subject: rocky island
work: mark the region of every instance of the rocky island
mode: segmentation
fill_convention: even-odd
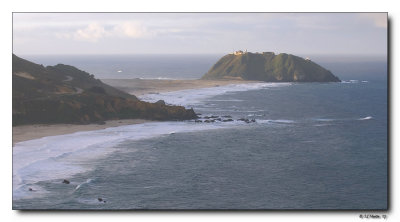
[[[186,109],[181,106],[166,105],[163,101],[152,103],[141,101],[135,96],[122,91],[104,83],[90,74],[80,70],[72,66],[60,64],[46,67],[36,64],[13,55],[12,66],[12,111],[13,125],[40,124],[59,124],[64,123],[77,124],[102,123],[106,120],[135,119],[160,120],[183,120],[192,119],[197,117],[192,109]]]
[[[239,51],[235,52],[224,56],[201,78],[205,80],[228,79],[254,80],[272,82],[340,82],[339,78],[335,76],[328,70],[308,59],[289,54],[283,53],[276,55],[272,52],[254,53]]]

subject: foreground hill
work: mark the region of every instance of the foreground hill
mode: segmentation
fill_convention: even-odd
[[[247,80],[255,80],[273,82],[338,82],[340,79],[324,68],[310,60],[289,54],[282,53],[277,55],[271,52],[266,52],[262,53],[249,53],[229,54],[222,57],[201,79],[220,79],[233,78]]]
[[[197,118],[193,110],[188,110],[180,106],[169,106],[162,102],[152,103],[141,101],[134,96],[114,88],[96,79],[91,75],[72,66],[64,65],[49,66],[45,67],[28,61],[13,55],[13,70],[12,74],[13,80],[13,103],[12,107],[13,119],[13,125],[40,123],[84,123],[101,122],[105,120],[116,119],[127,119],[140,118],[154,120],[183,120]]]

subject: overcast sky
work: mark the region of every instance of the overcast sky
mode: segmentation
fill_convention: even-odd
[[[283,52],[295,54],[348,54],[381,55],[387,54],[387,13],[381,13],[104,13],[13,13],[13,52],[18,55],[31,54],[175,54],[224,54],[240,49],[256,52],[271,51],[279,53]]]

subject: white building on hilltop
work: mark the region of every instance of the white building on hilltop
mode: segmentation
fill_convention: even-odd
[[[245,52],[244,52],[241,50],[239,50],[232,53],[235,55],[240,55],[248,53],[247,52],[247,48]]]

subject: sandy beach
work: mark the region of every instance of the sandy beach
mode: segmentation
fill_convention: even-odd
[[[234,79],[222,80],[157,80],[135,79],[108,79],[106,80],[101,80],[105,83],[129,93],[138,96],[151,93],[158,93],[182,90],[189,89],[193,89],[215,87],[231,84],[250,83],[258,81],[246,81]],[[12,144],[14,144],[23,141],[49,136],[68,134],[80,131],[87,131],[103,129],[116,126],[138,124],[150,121],[149,120],[137,119],[127,119],[123,120],[111,120],[102,125],[98,124],[89,124],[85,125],[73,124],[41,124],[17,126],[12,128],[13,136]]]
[[[164,80],[150,79],[152,80],[144,79],[104,79],[100,80],[105,83],[121,90],[127,92],[136,96],[152,93],[158,93],[190,89],[206,88],[222,86],[232,84],[254,83],[260,81],[247,81],[239,79],[235,79],[231,79],[215,80]]]
[[[12,128],[13,134],[13,142],[12,140],[13,145],[18,142],[30,140],[48,136],[53,136],[57,135],[68,134],[81,131],[88,131],[97,130],[125,125],[142,124],[140,123],[150,122],[150,120],[136,119],[126,119],[122,120],[113,120],[105,121],[105,124],[88,124],[84,125],[76,124],[39,124],[29,125],[15,126]]]

